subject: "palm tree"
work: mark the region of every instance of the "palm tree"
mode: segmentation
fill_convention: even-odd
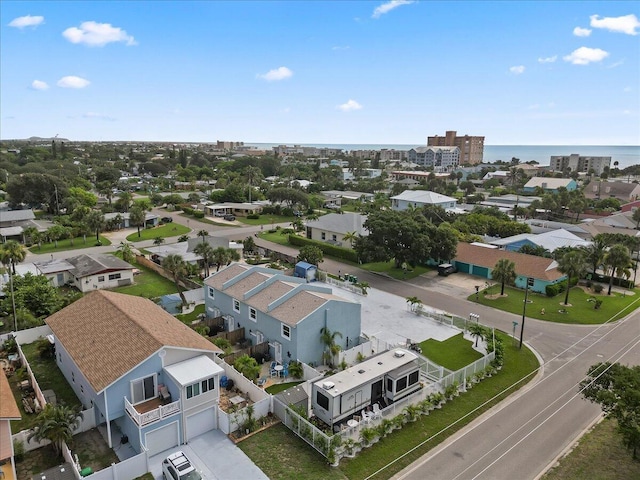
[[[219,271],[220,267],[228,262],[230,257],[226,248],[222,247],[219,247],[215,249],[214,248],[212,260],[216,265],[216,272]]]
[[[54,405],[47,404],[37,417],[31,432],[27,438],[28,442],[34,439],[38,441],[49,440],[52,444],[57,455],[61,455],[63,442],[68,443],[73,439],[73,431],[79,426],[80,422],[83,418],[82,412],[62,404]]]
[[[209,233],[207,230],[203,229],[199,231],[198,232],[197,236],[200,237],[202,237],[202,242],[205,243],[205,240]]]
[[[479,346],[478,345],[478,340],[483,337],[485,332],[485,328],[484,326],[479,324],[480,323],[471,323],[468,329],[470,334],[474,339],[475,337],[475,347]]]
[[[200,243],[194,248],[193,252],[202,257],[204,265],[205,276],[208,277],[210,273],[209,268],[211,261],[214,256],[214,249],[210,244],[206,243]]]
[[[96,240],[98,241],[100,240],[99,235],[101,230],[104,226],[105,222],[105,218],[102,212],[96,210],[92,210],[87,216],[85,221],[91,230],[96,232]]]
[[[180,285],[179,282],[180,277],[184,275],[186,271],[185,263],[183,259],[180,255],[176,254],[169,254],[162,262],[162,267],[170,273],[173,279],[177,289],[183,305],[187,305],[187,302]]]
[[[354,231],[347,231],[343,236],[343,241],[345,242],[349,242],[349,245],[352,249],[354,240],[358,237],[358,234]]]
[[[332,362],[333,358],[340,352],[341,348],[335,341],[336,337],[342,338],[342,334],[338,331],[332,332],[326,327],[321,328],[321,340],[326,348],[323,354],[323,361],[329,363],[327,362]]]
[[[137,232],[139,239],[141,236],[141,228],[145,223],[146,217],[146,213],[142,206],[136,204],[130,209],[129,216],[130,214],[129,220],[131,224],[137,227]]]
[[[8,266],[10,265],[12,269],[12,274],[16,275],[16,264],[22,262],[26,257],[27,252],[24,246],[15,240],[7,240],[5,243],[0,245],[0,262]]]
[[[568,305],[569,293],[571,286],[571,278],[584,276],[588,268],[587,260],[586,260],[584,252],[581,250],[575,249],[565,253],[561,257],[557,259],[559,271],[567,275],[567,285],[564,305]]]
[[[512,285],[515,281],[516,277],[515,266],[514,262],[505,258],[502,258],[496,263],[491,272],[491,275],[493,279],[501,283],[501,291],[500,296],[504,295],[504,290],[505,284]]]
[[[117,249],[121,254],[124,261],[130,263],[134,261],[135,257],[132,250],[132,246],[129,242],[121,241]]]
[[[32,226],[24,228],[22,233],[23,235],[23,243],[27,244],[27,239],[29,239],[29,244],[31,244],[36,243],[35,239],[38,232],[38,228]]]
[[[614,244],[604,256],[604,264],[607,268],[610,278],[608,290],[608,295],[611,295],[613,281],[614,275],[623,275],[625,270],[629,269],[631,262],[631,257],[628,248],[621,244]]]
[[[593,275],[595,276],[597,271],[602,265],[603,261],[606,251],[607,244],[605,238],[601,235],[596,235],[593,239],[592,243],[586,247],[582,247],[585,254],[586,259],[591,268]]]
[[[48,236],[50,240],[54,242],[56,249],[58,246],[58,240],[62,239],[63,238],[65,234],[64,227],[60,225],[54,225],[47,229],[47,236]]]
[[[252,198],[251,196],[254,182],[262,177],[262,173],[260,169],[252,166],[248,166],[244,172],[244,177],[249,185],[249,203],[252,203]]]
[[[156,237],[155,237],[153,242],[154,246],[158,246],[163,244],[165,241],[166,240],[162,237],[158,236]]]

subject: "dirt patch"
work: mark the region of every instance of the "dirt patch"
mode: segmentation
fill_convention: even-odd
[[[488,294],[483,297],[490,300],[494,300],[500,298],[508,297],[508,294],[502,294],[504,295],[496,294]]]

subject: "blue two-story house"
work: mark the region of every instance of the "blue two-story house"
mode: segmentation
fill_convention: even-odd
[[[219,380],[223,370],[214,360],[220,349],[156,305],[148,299],[98,289],[49,317],[46,321],[54,335],[57,364],[85,408],[94,408],[96,424],[106,425],[108,445],[112,448],[126,438],[137,452],[147,451],[151,455],[187,442],[194,437],[217,427],[217,408],[219,400]],[[113,439],[113,424],[117,425],[122,437]]]
[[[340,333],[334,337],[336,345],[345,350],[358,344],[361,331],[361,305],[334,295],[330,287],[306,283],[305,279],[286,276],[280,271],[262,267],[239,264],[233,264],[205,279],[205,302],[208,316],[223,316],[226,323],[225,327],[231,331],[241,327],[245,328],[245,337],[255,345],[268,341],[272,358],[278,362],[293,360],[317,364],[321,363],[325,345],[321,340],[322,329]]]

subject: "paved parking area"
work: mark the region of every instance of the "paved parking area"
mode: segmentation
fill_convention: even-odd
[[[156,480],[162,479],[162,461],[170,454],[182,450],[194,464],[206,480],[236,480],[240,479],[263,480],[268,480],[267,476],[225,435],[219,430],[212,430],[193,439],[186,445],[175,447],[150,458],[149,463],[150,471]]]
[[[408,338],[414,342],[420,342],[430,338],[443,341],[461,332],[456,329],[442,324],[411,312],[405,298],[372,288],[369,289],[366,297],[332,286],[334,294],[361,304],[361,312],[362,332],[370,337],[375,337],[390,343],[405,343]],[[442,312],[425,305],[424,309],[428,311]]]

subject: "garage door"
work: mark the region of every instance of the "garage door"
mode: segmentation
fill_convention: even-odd
[[[486,267],[482,267],[475,265],[473,265],[473,269],[472,274],[475,275],[480,276],[484,278],[489,278],[489,269]]]
[[[455,262],[455,265],[459,272],[464,273],[469,273],[470,268],[468,263],[459,262]]]
[[[174,422],[149,432],[145,434],[145,439],[146,447],[148,450],[150,456],[179,445],[179,441],[178,422]]]
[[[217,428],[216,415],[215,406],[193,415],[187,417],[187,441],[201,434]]]

